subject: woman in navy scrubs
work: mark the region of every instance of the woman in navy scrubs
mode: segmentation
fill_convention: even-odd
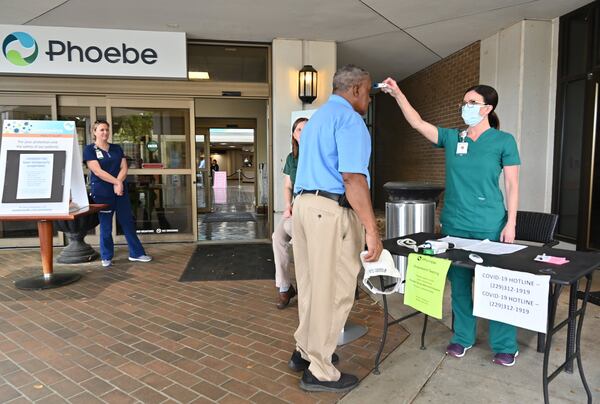
[[[92,200],[96,203],[110,205],[107,209],[99,212],[100,230],[100,246],[102,267],[111,267],[114,254],[114,245],[112,237],[112,219],[114,211],[125,236],[129,249],[129,261],[149,262],[153,259],[146,254],[141,242],[137,236],[126,185],[128,166],[122,149],[119,145],[108,143],[109,134],[109,125],[107,121],[97,120],[92,127],[92,132],[95,138],[95,143],[86,146],[83,151],[83,160],[87,165],[90,171]]]

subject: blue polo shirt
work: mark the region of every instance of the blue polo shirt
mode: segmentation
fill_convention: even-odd
[[[109,144],[109,150],[107,152],[99,148],[94,144],[86,145],[83,151],[83,161],[86,162],[92,160],[96,160],[102,169],[116,178],[120,170],[121,162],[124,157],[124,153],[121,147],[115,144]],[[92,196],[107,197],[115,197],[114,189],[112,184],[104,181],[98,177],[90,170],[90,174],[91,190]],[[125,186],[123,190],[127,190]]]
[[[370,177],[368,168],[371,151],[371,141],[369,132],[361,116],[355,111],[347,100],[337,95],[331,95],[328,101],[315,112],[303,128],[300,144],[299,158],[294,192],[298,193],[302,190],[320,190],[340,194],[345,192],[342,173],[356,173],[365,175],[370,187]]]

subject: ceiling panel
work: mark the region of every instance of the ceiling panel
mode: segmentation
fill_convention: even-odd
[[[63,0],[22,0],[16,1],[12,0],[0,0],[0,9],[2,10],[0,14],[0,23],[5,24],[19,25],[25,23],[30,20],[59,5],[65,1]]]
[[[471,0],[445,0],[443,3],[438,0],[362,0],[368,5],[383,15],[401,28],[411,27],[454,18],[480,13],[512,6],[524,3],[531,3],[532,0],[479,0],[475,1]]]
[[[186,32],[189,38],[240,41],[270,42],[275,38],[322,40],[338,41],[338,61],[339,65],[351,62],[367,67],[378,80],[390,74],[398,78],[405,77],[434,62],[456,51],[473,42],[487,37],[525,18],[536,19],[552,19],[590,2],[590,0],[340,0],[229,0],[222,1],[198,0],[175,0],[168,2],[161,0],[105,0],[101,1],[81,0],[0,0],[0,23],[39,25]],[[396,27],[405,29],[405,33]]]
[[[398,80],[424,68],[439,60],[435,55],[400,30],[380,35],[341,43],[338,46],[338,66],[350,63],[360,66],[370,71],[373,81],[377,82],[391,76]]]
[[[588,0],[572,0],[568,1],[550,0],[540,0],[531,3],[470,16],[462,17],[412,28],[405,30],[411,35],[441,56],[445,57],[461,49],[471,43],[489,37],[500,30],[508,27],[524,19],[537,19],[548,20],[564,14],[588,3]]]
[[[358,1],[338,0],[305,0],[301,1],[287,0],[238,0],[216,1],[178,0],[170,2],[167,6],[163,0],[146,0],[142,2],[130,0],[105,0],[101,1],[71,0],[59,8],[48,13],[33,21],[30,25],[76,26],[94,28],[106,28],[186,31],[189,38],[269,42],[275,38],[299,38],[315,40],[332,40],[341,41],[378,34],[394,29],[392,25],[366,7]]]

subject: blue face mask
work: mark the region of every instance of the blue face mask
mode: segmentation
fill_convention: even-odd
[[[479,113],[482,105],[471,105],[467,104],[467,105],[462,106],[462,110],[461,114],[462,118],[466,124],[470,127],[475,126],[483,120],[483,115],[482,117]]]

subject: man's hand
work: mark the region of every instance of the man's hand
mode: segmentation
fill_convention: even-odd
[[[367,231],[366,238],[366,242],[368,251],[364,258],[368,262],[373,262],[378,260],[383,249],[383,246],[380,238],[378,234],[372,234]]]
[[[283,211],[283,216],[284,218],[288,218],[292,216],[292,207],[290,206]]]

